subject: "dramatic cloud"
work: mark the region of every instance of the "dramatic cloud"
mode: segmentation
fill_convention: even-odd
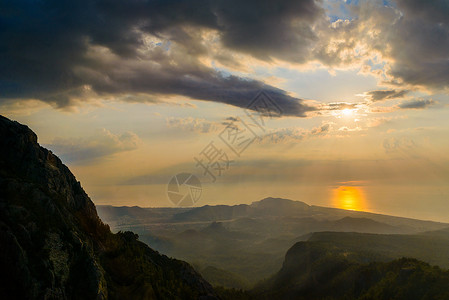
[[[269,59],[273,57],[290,61],[302,62],[309,58],[310,47],[317,38],[311,27],[317,20],[324,19],[324,10],[313,0],[300,0],[264,1],[252,0],[246,1],[234,0],[220,2],[220,6],[216,11],[218,20],[220,22],[223,41],[226,46],[255,56],[262,59]]]
[[[379,101],[395,99],[400,98],[402,98],[410,91],[406,90],[374,90],[376,91],[371,91],[364,94],[368,96],[369,100],[373,102],[377,102]]]
[[[142,140],[133,132],[126,132],[120,135],[115,135],[104,128],[99,134],[94,137],[87,138],[73,139],[57,138],[50,144],[44,146],[53,151],[65,161],[63,162],[74,163],[80,163],[89,162],[95,159],[116,153],[133,150],[137,149]]]
[[[435,101],[430,99],[426,100],[421,99],[418,99],[410,101],[404,102],[403,102],[397,106],[402,109],[424,109],[432,105],[436,104],[436,102]]]
[[[449,3],[445,0],[430,1],[414,0],[400,0],[388,2],[379,0],[347,1],[341,4],[343,8],[342,18],[337,20],[330,24],[325,22],[320,24],[320,28],[316,30],[319,42],[313,51],[315,57],[326,65],[344,67],[362,67],[362,72],[376,75],[381,82],[396,86],[407,85],[439,89],[449,87]]]
[[[315,39],[310,26],[314,20],[325,15],[314,0],[265,2],[253,1],[208,1],[204,0],[184,1],[86,1],[64,2],[58,1],[34,2],[20,1],[0,3],[0,22],[2,29],[0,35],[0,87],[2,99],[39,99],[60,107],[72,105],[78,100],[115,97],[123,99],[125,95],[142,93],[150,96],[179,95],[201,100],[220,102],[245,108],[259,90],[266,90],[276,99],[286,115],[303,116],[305,112],[311,109],[302,104],[301,100],[288,96],[286,92],[267,85],[259,81],[226,75],[204,64],[201,59],[207,56],[210,49],[205,46],[208,34],[213,31],[225,47],[238,50],[266,60],[276,57],[300,61],[305,59],[309,41]]]
[[[181,96],[199,100],[219,102],[244,108],[260,90],[264,90],[277,101],[286,116],[303,116],[314,109],[285,91],[256,80],[231,75],[213,66],[212,61],[225,61],[230,65],[246,64],[241,57],[251,57],[268,62],[279,60],[297,63],[317,61],[329,66],[358,67],[377,76],[385,83],[392,85],[412,85],[439,88],[449,87],[449,10],[447,1],[398,0],[390,4],[380,0],[344,2],[346,16],[331,22],[320,0],[245,1],[223,0],[164,1],[160,0],[136,1],[113,0],[85,1],[32,1],[19,0],[0,2],[0,101],[19,99],[35,99],[44,101],[58,107],[74,106],[80,101],[112,98],[127,101],[144,101],[156,103],[173,96]],[[408,91],[404,89],[373,91],[368,95],[374,101],[403,97]]]
[[[392,48],[389,52],[390,56],[394,58],[395,62],[392,66],[391,74],[407,83],[415,85],[421,85],[433,87],[449,87],[449,3],[445,0],[428,1],[416,0],[398,0],[397,4],[400,11],[400,16],[395,24],[385,33],[388,33],[388,45]]]

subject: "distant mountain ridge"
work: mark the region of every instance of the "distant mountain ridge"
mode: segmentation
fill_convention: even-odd
[[[315,206],[311,206],[303,202],[270,197],[249,204],[204,206],[188,208],[152,208],[97,206],[99,213],[105,221],[111,225],[114,231],[129,229],[140,234],[141,239],[159,251],[187,261],[197,266],[198,270],[215,270],[204,274],[206,279],[218,284],[218,280],[223,280],[221,285],[236,283],[234,279],[226,277],[230,274],[235,274],[240,277],[249,278],[250,284],[254,284],[258,281],[271,275],[279,270],[286,251],[297,242],[306,241],[317,236],[316,232],[342,232],[366,234],[401,234],[406,235],[445,229],[449,224],[411,219],[370,213]],[[371,258],[377,258],[382,261],[392,260],[401,256],[403,249],[399,249],[391,255],[370,254]],[[437,259],[430,260],[429,256],[420,256],[424,260],[444,267],[449,260],[442,254],[433,256]],[[443,239],[439,243],[443,249],[446,245]],[[237,284],[229,287],[239,287],[243,285]],[[222,270],[222,276],[217,275]],[[419,249],[419,244],[414,246]],[[387,242],[384,248],[388,248]]]
[[[0,270],[4,276],[0,284],[0,299],[200,299],[215,299],[215,293],[211,286],[187,263],[164,256],[137,240],[137,235],[131,232],[112,234],[108,226],[99,219],[95,206],[67,167],[50,151],[39,146],[36,134],[27,127],[0,116]]]
[[[199,207],[185,208],[162,208],[120,207],[116,207],[108,205],[97,205],[98,212],[106,222],[114,224],[121,216],[133,216],[136,221],[140,220],[147,220],[155,217],[167,222],[173,222],[200,221],[206,222],[221,221],[227,221],[240,218],[291,217],[303,218],[308,217],[313,217],[317,220],[323,220],[338,221],[333,226],[359,220],[360,224],[367,225],[380,225],[381,222],[391,227],[384,226],[385,229],[389,229],[395,231],[394,227],[401,228],[403,232],[417,232],[430,231],[442,229],[449,227],[449,223],[444,223],[432,221],[415,219],[360,211],[353,211],[334,208],[309,205],[304,202],[280,198],[275,198],[269,197],[249,204],[229,205],[207,205]]]

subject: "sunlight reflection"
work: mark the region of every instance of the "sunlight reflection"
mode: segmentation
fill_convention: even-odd
[[[357,211],[365,210],[365,198],[363,190],[361,187],[353,186],[341,186],[333,190],[333,200],[334,206],[342,209],[353,210],[359,210]]]

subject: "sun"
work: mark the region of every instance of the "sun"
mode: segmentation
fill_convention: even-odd
[[[353,115],[354,114],[354,110],[353,109],[345,108],[347,109],[343,109],[341,112],[342,115],[348,117]]]

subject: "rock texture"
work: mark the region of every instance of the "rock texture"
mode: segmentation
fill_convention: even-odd
[[[137,235],[130,232],[112,234],[107,226],[98,217],[95,206],[69,169],[50,151],[39,146],[36,134],[27,127],[0,116],[0,270],[4,275],[0,285],[0,299],[182,299],[215,298],[213,288],[186,263],[163,256],[139,241]]]

